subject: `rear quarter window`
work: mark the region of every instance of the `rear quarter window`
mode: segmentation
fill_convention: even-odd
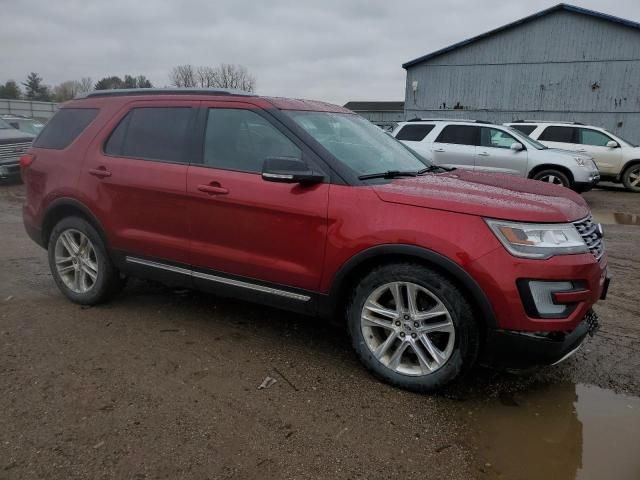
[[[525,134],[525,135],[529,135],[538,127],[535,125],[528,125],[510,124],[511,128],[515,129]]]
[[[461,125],[447,125],[440,133],[436,141],[438,143],[443,143],[475,146],[479,145],[480,135],[480,128],[475,126]]]
[[[52,149],[63,149],[68,147],[86,128],[97,116],[98,109],[82,108],[65,108],[59,110],[49,121],[34,142],[33,146],[37,148]]]
[[[554,126],[546,127],[537,140],[564,143],[578,143],[577,138],[577,129],[574,127]]]
[[[422,124],[417,125],[407,125],[403,126],[397,134],[395,138],[399,140],[410,141],[422,141],[433,129],[436,125]]]

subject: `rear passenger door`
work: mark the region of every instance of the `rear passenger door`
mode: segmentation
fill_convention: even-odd
[[[190,159],[189,142],[197,112],[198,102],[183,101],[149,102],[133,102],[120,111],[111,122],[107,124],[90,147],[83,168],[81,183],[94,212],[105,227],[111,248],[133,263],[140,261],[163,260],[170,263],[187,264],[189,260],[189,243],[187,221],[186,174]]]
[[[194,281],[204,288],[231,285],[277,298],[285,296],[277,286],[265,293],[264,285],[281,285],[307,290],[317,290],[321,277],[327,227],[328,183],[308,185],[269,182],[262,179],[261,170],[266,157],[287,157],[305,160],[314,170],[322,172],[322,167],[310,151],[271,115],[251,105],[222,102],[203,102],[199,125],[203,139],[201,163],[189,166],[187,185],[190,202],[188,217],[192,249],[191,262],[198,273]]]
[[[500,129],[488,127],[481,127],[481,144],[477,151],[477,156],[475,164],[475,170],[493,173],[501,173],[526,177],[528,170],[527,152],[524,146],[522,150],[512,150],[510,146],[514,143],[521,143],[507,132]]]
[[[432,148],[432,156],[433,162],[439,165],[450,167],[469,169],[474,169],[477,150],[480,138],[480,128],[472,125],[461,125],[451,124],[445,126],[434,141]]]

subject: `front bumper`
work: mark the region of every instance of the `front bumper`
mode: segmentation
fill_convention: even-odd
[[[572,332],[524,332],[504,330],[493,330],[487,335],[485,354],[482,362],[495,367],[506,368],[526,368],[537,366],[556,364],[568,358],[582,346],[588,334],[593,335],[598,328],[598,318],[593,310],[589,310],[587,314]]]
[[[0,162],[0,179],[15,178],[20,176],[20,166],[18,158],[14,161]]]

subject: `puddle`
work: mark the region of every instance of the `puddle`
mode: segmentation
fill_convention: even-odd
[[[595,221],[607,225],[633,225],[640,226],[640,215],[636,214],[616,212],[610,212],[594,210],[592,214]]]
[[[546,386],[527,392],[474,401],[471,406],[464,402],[466,421],[473,431],[471,448],[475,456],[478,479],[548,480],[593,480],[597,479],[640,480],[640,398],[622,395],[593,386],[566,384]]]

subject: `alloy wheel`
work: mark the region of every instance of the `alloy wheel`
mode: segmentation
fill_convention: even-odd
[[[629,185],[633,188],[640,188],[640,164],[636,167],[632,168],[628,175],[629,183]]]
[[[564,185],[562,179],[557,176],[552,174],[548,174],[541,177],[538,179],[541,181],[558,185]]]
[[[98,276],[98,263],[95,249],[90,239],[83,233],[74,229],[67,229],[60,234],[56,242],[55,249],[55,263],[57,272],[66,287],[75,293],[85,293],[91,289],[95,284]]]
[[[455,341],[455,327],[448,309],[436,295],[422,286],[411,282],[392,282],[381,286],[374,290],[365,301],[361,314],[361,328],[367,346],[375,358],[388,368],[397,373],[414,376],[429,375],[444,366],[453,353]]]

